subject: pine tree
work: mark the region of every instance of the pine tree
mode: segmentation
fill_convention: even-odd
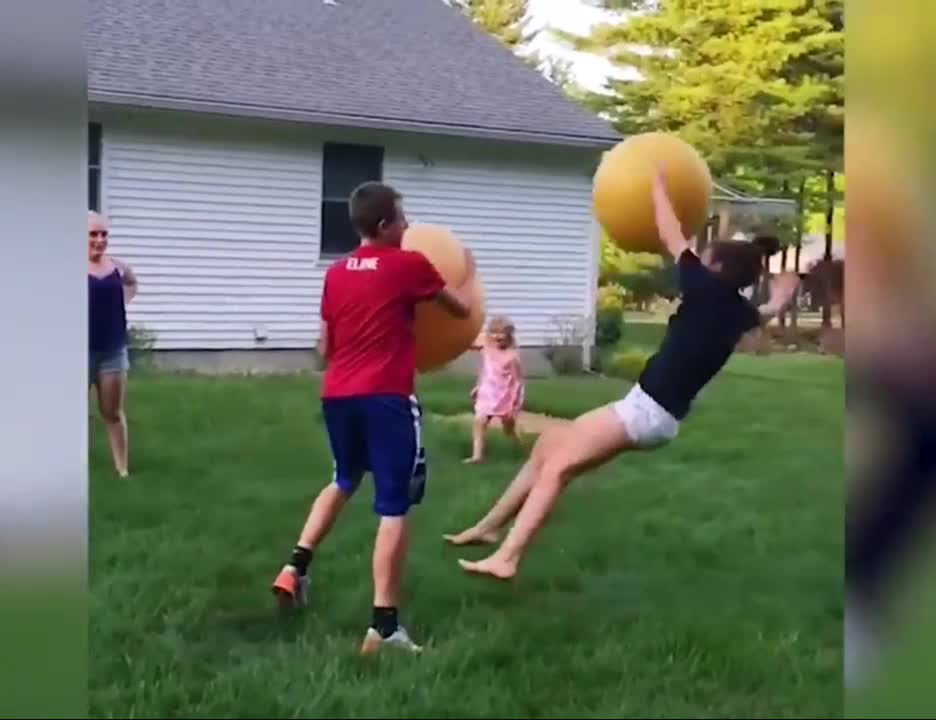
[[[593,108],[609,115],[621,132],[627,134],[659,130],[677,132],[704,153],[718,176],[738,176],[742,183],[771,183],[776,191],[791,172],[820,171],[826,158],[818,157],[813,139],[822,123],[833,124],[827,110],[841,87],[830,79],[837,59],[842,56],[842,34],[829,17],[835,13],[836,0],[606,0],[605,7],[629,9],[633,13],[616,24],[598,26],[586,39],[559,33],[576,48],[603,54],[618,65],[635,67],[642,75],[641,81],[609,81],[610,94],[594,94],[588,99]]]
[[[452,0],[452,4],[458,7],[486,32],[496,38],[510,49],[515,51],[530,39],[524,30],[524,25],[528,15],[529,5],[528,0]]]

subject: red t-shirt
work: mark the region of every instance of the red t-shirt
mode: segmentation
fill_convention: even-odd
[[[328,328],[328,362],[323,381],[322,398],[328,398],[378,394],[413,395],[415,386],[415,352],[413,326],[416,304],[431,299],[445,287],[445,282],[432,264],[420,253],[397,248],[364,245],[330,267],[326,274],[320,313]]]

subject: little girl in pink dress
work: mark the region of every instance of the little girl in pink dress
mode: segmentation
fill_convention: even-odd
[[[521,363],[516,348],[513,325],[507,318],[497,317],[491,319],[481,352],[481,366],[477,383],[471,394],[474,401],[473,454],[465,463],[477,463],[483,461],[486,429],[493,418],[499,418],[506,435],[517,442],[516,421],[524,400],[524,383]]]

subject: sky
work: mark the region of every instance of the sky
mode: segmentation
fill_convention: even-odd
[[[581,0],[530,0],[531,30],[548,25],[581,34],[586,34],[594,24],[614,19],[614,13],[594,7]],[[549,37],[547,33],[541,33],[531,44],[531,48],[570,61],[578,83],[587,89],[595,91],[601,90],[606,79],[610,76],[625,78],[634,78],[633,74],[622,71],[601,57],[587,53],[579,53],[572,51]]]

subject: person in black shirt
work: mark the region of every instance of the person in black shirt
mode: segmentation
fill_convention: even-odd
[[[696,396],[727,362],[743,335],[787,307],[800,280],[794,272],[773,278],[769,303],[757,308],[740,291],[757,283],[763,266],[764,252],[757,243],[718,240],[705,249],[701,258],[692,251],[668,198],[662,171],[654,178],[653,195],[657,226],[664,247],[676,260],[682,297],[680,307],[670,319],[667,332],[656,354],[649,360],[637,383],[623,399],[580,416],[568,427],[541,435],[534,447],[530,458],[489,514],[469,530],[445,538],[455,545],[497,542],[499,530],[516,515],[515,523],[501,545],[491,556],[477,562],[459,561],[464,570],[505,580],[514,576],[525,551],[570,480],[626,451],[657,448],[674,439]]]

